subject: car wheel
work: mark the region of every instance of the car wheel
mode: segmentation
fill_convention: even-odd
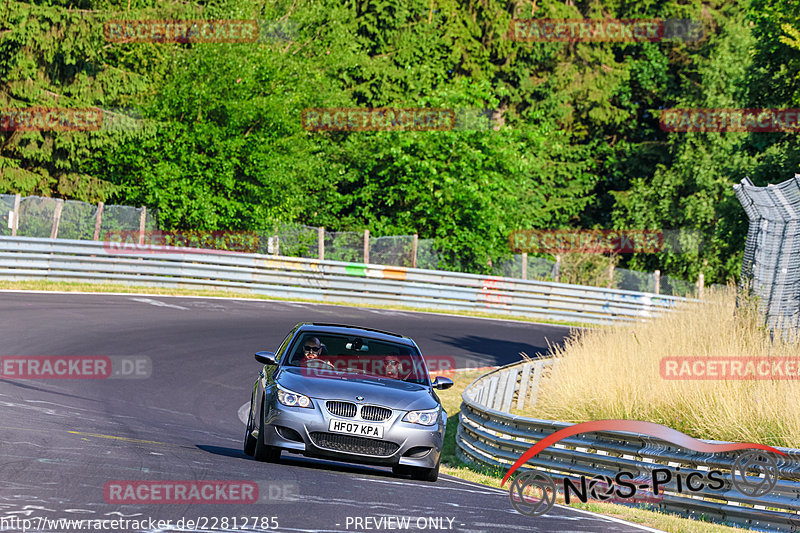
[[[253,456],[255,452],[257,438],[253,437],[252,432],[254,428],[253,419],[252,398],[251,400],[251,406],[246,427],[243,445],[243,452],[249,456]]]
[[[434,482],[438,479],[439,467],[439,463],[437,462],[436,466],[432,468],[422,468],[405,465],[393,465],[392,470],[393,474],[399,476],[404,476],[409,475],[414,479],[424,481]]]
[[[437,462],[436,466],[432,468],[412,468],[411,475],[413,479],[430,482],[434,482],[438,479],[439,469],[440,464]]]
[[[392,470],[393,474],[397,476],[401,476],[410,475],[411,473],[410,469],[408,466],[404,465],[398,465],[400,464],[392,466]]]
[[[262,397],[262,403],[260,412],[259,433],[256,443],[254,453],[254,458],[260,461],[271,462],[277,461],[280,457],[281,452],[280,448],[269,446],[264,443],[264,438],[266,434],[264,422],[264,400]]]

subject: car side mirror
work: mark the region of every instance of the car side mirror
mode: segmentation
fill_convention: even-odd
[[[452,387],[454,383],[451,379],[445,377],[437,376],[431,386],[435,389],[444,390]]]
[[[255,360],[262,364],[269,365],[277,365],[276,354],[272,352],[266,351],[260,351],[255,353]]]

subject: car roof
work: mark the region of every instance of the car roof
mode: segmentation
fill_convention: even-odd
[[[410,338],[396,333],[365,327],[340,324],[312,322],[307,322],[299,324],[298,332],[315,331],[313,332],[339,334],[351,336],[356,335],[389,342],[399,343],[411,346],[415,346],[414,341]]]

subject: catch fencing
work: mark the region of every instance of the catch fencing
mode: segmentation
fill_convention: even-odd
[[[162,246],[156,251],[120,243],[20,237],[0,237],[0,280],[22,280],[39,279],[79,282],[112,282],[172,288],[196,288],[232,290],[283,298],[365,304],[394,305],[443,311],[466,311],[590,324],[633,322],[675,309],[681,304],[696,301],[682,298],[627,291],[451,272],[344,262],[195,249],[176,248],[174,252]]]
[[[276,224],[268,229],[241,232],[231,231],[226,233],[246,233],[256,238],[254,253],[339,261],[356,262],[436,270],[446,266],[435,239],[419,239],[417,235],[374,236],[368,231],[331,231],[325,228],[296,224]],[[0,194],[0,235],[88,240],[104,240],[107,235],[138,231],[142,234],[158,233],[157,213],[153,210],[142,207],[96,204],[42,197]],[[576,253],[556,256],[555,261],[526,254],[516,254],[488,265],[492,276],[556,282],[677,296],[702,297],[703,287],[702,277],[695,284],[656,272],[642,272],[615,267],[614,260],[593,254]],[[225,233],[221,231],[182,233]]]
[[[655,468],[669,468],[675,480],[679,471],[684,478],[694,471],[701,476],[711,469],[723,472],[724,486],[717,491],[705,486],[696,492],[679,491],[673,486],[658,495],[652,494],[643,499],[650,508],[690,517],[765,531],[797,531],[800,521],[800,449],[777,448],[788,455],[777,462],[779,480],[771,491],[755,499],[739,491],[730,481],[737,452],[709,454],[684,449],[670,442],[639,434],[605,431],[582,434],[564,439],[534,456],[518,471],[535,470],[555,477],[606,476],[612,479],[621,471],[631,472],[637,480],[650,479]],[[534,444],[549,435],[572,424],[555,421],[538,419],[511,413],[535,404],[540,380],[546,377],[556,363],[551,358],[512,363],[480,377],[465,389],[457,432],[457,454],[464,461],[489,467],[504,472]]]
[[[733,188],[749,219],[749,225],[742,266],[740,294],[755,294],[759,313],[764,316],[766,325],[771,331],[796,332],[800,329],[800,173],[793,178],[776,185],[757,187],[747,178]]]
[[[17,236],[72,239],[99,240],[108,232],[131,231],[154,231],[157,227],[157,221],[154,213],[142,207],[96,204],[45,197],[0,194],[0,236]]]

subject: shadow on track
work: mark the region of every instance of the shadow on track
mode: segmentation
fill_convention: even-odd
[[[316,470],[324,470],[397,479],[401,479],[396,476],[386,467],[336,462],[317,458],[310,458],[284,451],[279,461],[273,464]],[[196,444],[197,448],[205,452],[216,455],[242,459],[259,463],[253,458],[244,454],[242,449],[207,445]]]
[[[480,355],[487,355],[492,358],[491,365],[500,366],[521,360],[519,353],[523,352],[533,358],[545,355],[549,348],[545,346],[536,346],[526,343],[479,336],[468,335],[463,337],[443,336],[438,336],[437,340],[446,344]]]

